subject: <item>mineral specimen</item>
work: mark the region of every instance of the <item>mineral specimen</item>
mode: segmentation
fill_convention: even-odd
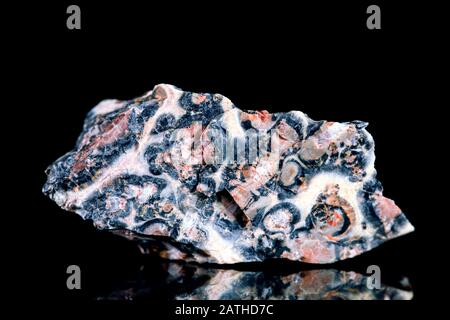
[[[42,190],[61,207],[93,221],[97,228],[117,230],[121,234],[144,241],[146,237],[157,237],[165,248],[164,255],[170,259],[180,259],[223,264],[281,258],[313,263],[328,263],[352,257],[369,250],[388,240],[413,231],[413,227],[393,201],[383,196],[381,185],[376,179],[373,137],[365,130],[367,123],[359,121],[345,122],[314,121],[300,111],[270,114],[266,111],[241,111],[230,100],[219,94],[199,94],[182,91],[174,86],[161,84],[140,98],[128,101],[104,100],[89,112],[75,149],[59,159],[47,169],[48,179]]]

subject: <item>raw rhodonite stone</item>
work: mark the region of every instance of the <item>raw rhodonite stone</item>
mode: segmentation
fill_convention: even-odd
[[[145,237],[159,238],[166,258],[219,263],[233,263],[278,258],[284,258],[312,263],[328,263],[352,257],[369,250],[388,240],[413,231],[413,227],[393,201],[383,196],[381,184],[376,180],[374,145],[372,137],[366,130],[367,123],[359,121],[345,122],[314,121],[300,111],[270,114],[266,111],[241,111],[230,100],[219,94],[200,94],[185,92],[171,85],[159,85],[142,97],[128,101],[104,100],[89,112],[74,150],[61,157],[47,169],[48,179],[42,190],[61,207],[93,221],[97,228],[118,230],[120,234],[137,239],[145,245]]]

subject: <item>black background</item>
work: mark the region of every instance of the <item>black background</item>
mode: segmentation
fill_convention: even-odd
[[[10,35],[19,52],[20,64],[28,74],[18,80],[22,88],[15,101],[21,107],[17,114],[25,117],[26,134],[31,133],[32,140],[23,159],[27,182],[27,203],[15,209],[17,215],[26,217],[33,236],[27,236],[19,255],[39,273],[33,290],[22,291],[21,299],[55,301],[92,306],[95,297],[112,289],[118,282],[133,276],[142,263],[152,264],[140,255],[133,244],[109,234],[96,231],[90,223],[60,209],[53,202],[42,195],[40,190],[46,179],[44,171],[49,164],[73,147],[87,112],[101,100],[106,98],[129,99],[141,95],[159,83],[169,83],[188,91],[220,93],[228,97],[241,109],[266,109],[273,112],[297,109],[307,113],[311,118],[339,121],[362,120],[370,123],[368,129],[376,141],[376,168],[386,196],[396,201],[416,228],[414,233],[389,242],[374,250],[354,259],[339,263],[335,267],[364,273],[369,264],[381,266],[383,282],[392,283],[406,275],[412,283],[415,302],[370,307],[381,316],[385,310],[413,313],[423,300],[434,298],[425,287],[429,280],[422,277],[430,268],[423,261],[429,259],[422,247],[426,234],[423,192],[428,178],[422,173],[417,160],[411,161],[411,151],[423,146],[426,140],[420,129],[425,119],[416,110],[422,106],[424,60],[426,36],[414,21],[421,7],[375,1],[382,9],[382,30],[367,30],[366,25],[368,1],[351,4],[344,2],[307,2],[301,5],[281,1],[262,3],[205,2],[194,5],[158,2],[137,3],[126,1],[122,3],[75,1],[81,8],[82,30],[66,29],[66,7],[73,2],[62,1],[18,8],[22,18],[11,23],[11,31],[18,30],[25,20],[32,25],[17,37]],[[83,290],[75,292],[65,289],[66,267],[71,264],[80,265],[83,272]],[[323,312],[330,315],[342,312],[346,307],[334,305]],[[171,294],[162,290],[158,298],[165,299]],[[25,137],[25,131],[15,132],[15,138]],[[303,309],[311,312],[317,308],[316,304]],[[262,270],[271,269],[273,265],[261,265]],[[305,266],[288,266],[301,269]]]

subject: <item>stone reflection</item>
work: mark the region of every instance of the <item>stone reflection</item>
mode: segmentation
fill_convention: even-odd
[[[397,287],[382,285],[380,289],[369,289],[367,285],[367,277],[361,274],[350,271],[343,271],[331,269],[304,270],[288,274],[272,274],[260,271],[243,271],[228,269],[205,268],[197,265],[182,264],[171,262],[167,262],[160,264],[166,273],[166,279],[153,279],[151,275],[144,276],[144,267],[136,278],[126,282],[121,288],[97,298],[101,300],[142,300],[158,298],[181,300],[270,300],[393,300],[407,300],[412,299],[413,293],[408,281],[405,277]]]

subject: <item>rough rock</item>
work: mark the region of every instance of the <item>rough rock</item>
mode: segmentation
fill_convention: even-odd
[[[85,219],[91,219],[97,228],[115,230],[119,233],[145,242],[145,237],[159,238],[167,258],[224,264],[282,258],[311,263],[328,263],[356,256],[375,247],[388,240],[413,231],[413,227],[395,203],[382,195],[382,185],[376,180],[374,141],[366,129],[367,123],[359,121],[344,122],[314,121],[300,111],[270,114],[266,111],[241,111],[227,98],[219,94],[198,94],[184,91],[163,83],[141,97],[129,101],[107,100],[101,102],[88,113],[75,149],[55,161],[46,171],[48,177],[42,191],[64,209],[75,212]]]

